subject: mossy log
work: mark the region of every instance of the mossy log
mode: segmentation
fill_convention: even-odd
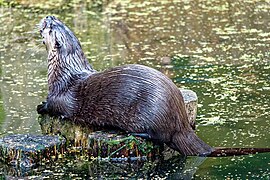
[[[67,141],[69,147],[69,153],[76,152],[84,152],[84,156],[86,153],[91,158],[101,158],[118,160],[131,159],[137,159],[154,156],[162,152],[163,151],[163,147],[153,144],[152,141],[143,139],[139,137],[135,137],[129,134],[123,134],[119,132],[105,131],[95,131],[95,127],[91,128],[79,125],[74,123],[70,121],[55,117],[49,117],[48,115],[44,115],[39,118],[39,122],[41,126],[42,133],[46,135],[60,135],[64,137]],[[189,119],[190,124],[195,127],[195,122],[197,110],[197,98],[196,93],[190,90],[180,90],[184,98],[186,109]]]
[[[139,160],[154,156],[158,154],[162,151],[163,147],[154,144],[152,141],[143,139],[139,137],[136,137],[130,134],[123,134],[123,132],[105,130],[97,131],[93,131],[93,129],[81,126],[69,121],[61,120],[55,117],[50,117],[47,115],[43,115],[45,116],[40,117],[40,123],[42,128],[42,132],[47,135],[60,135],[66,139],[68,154],[72,154],[76,155],[78,154],[89,157],[89,159],[101,159],[106,160],[106,159],[115,161],[132,160]]]
[[[95,158],[95,157],[112,160],[116,161],[129,160],[139,160],[143,159],[147,157],[151,157],[160,153],[161,147],[148,140],[145,140],[141,138],[132,135],[122,134],[115,132],[96,131],[90,134],[89,134],[87,151],[90,158]]]
[[[35,166],[36,164],[53,160],[61,154],[63,154],[65,146],[65,139],[59,136],[47,136],[41,135],[19,134],[14,135],[9,135],[0,139],[0,159],[8,164],[20,167],[21,168],[29,168]]]

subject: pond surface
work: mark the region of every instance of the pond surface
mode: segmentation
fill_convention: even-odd
[[[143,64],[158,69],[167,75],[180,87],[192,89],[198,94],[199,104],[197,122],[198,126],[196,134],[213,147],[270,147],[270,40],[270,1],[251,0],[243,1],[215,1],[209,0],[195,1],[130,1],[110,0],[88,2],[70,1],[57,1],[53,0],[44,2],[35,0],[30,3],[26,1],[9,5],[0,0],[0,24],[0,134],[4,135],[15,133],[41,133],[37,119],[36,106],[47,97],[47,65],[45,48],[42,44],[36,26],[45,15],[54,15],[66,23],[77,35],[90,62],[96,70],[102,70],[119,65],[131,63]],[[177,157],[161,161],[129,164],[98,162],[90,162],[78,160],[56,164],[39,168],[29,172],[15,172],[7,169],[5,165],[0,164],[0,176],[19,176],[59,178],[85,178],[89,176],[96,178],[118,178],[125,177],[144,178],[199,179],[270,179],[270,153],[247,156],[219,158]]]

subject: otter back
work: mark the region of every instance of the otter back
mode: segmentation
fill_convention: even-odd
[[[201,141],[193,131],[188,121],[183,98],[179,92],[179,90],[170,79],[160,72],[149,67],[138,65],[127,65],[118,67],[99,73],[93,74],[87,79],[79,83],[75,90],[75,98],[78,102],[78,106],[74,116],[74,121],[90,126],[99,126],[117,128],[130,133],[147,134],[149,138],[164,143],[186,155],[205,154],[211,152],[211,147]],[[182,145],[177,145],[180,141]],[[194,142],[189,142],[191,140]]]

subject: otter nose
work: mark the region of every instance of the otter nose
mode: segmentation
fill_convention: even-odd
[[[55,16],[46,16],[46,19],[51,20],[55,20],[56,19]]]

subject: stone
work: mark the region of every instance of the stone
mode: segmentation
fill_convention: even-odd
[[[16,134],[14,135],[10,135],[0,138],[0,159],[8,164],[20,167],[21,168],[30,168],[36,165],[42,161],[46,161],[54,159],[59,154],[63,154],[64,151],[65,139],[60,136],[35,135],[27,134]]]

